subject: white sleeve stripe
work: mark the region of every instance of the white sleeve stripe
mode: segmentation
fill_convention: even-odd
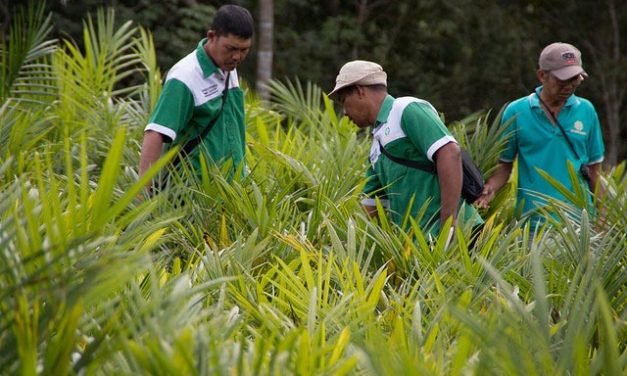
[[[457,143],[457,142],[454,137],[447,135],[446,135],[432,144],[427,151],[427,156],[430,161],[433,162],[433,155],[442,147],[451,142]]]
[[[366,198],[361,201],[361,204],[365,206],[376,206],[376,199],[370,198]],[[383,207],[388,208],[389,206],[389,200],[387,199],[380,199],[380,201]]]
[[[164,135],[168,137],[173,141],[176,139],[176,132],[171,129],[156,123],[150,123],[145,127],[144,131],[151,130],[159,133]]]
[[[604,156],[602,156],[598,159],[593,161],[589,161],[587,164],[587,165],[591,165],[600,163],[604,161]]]

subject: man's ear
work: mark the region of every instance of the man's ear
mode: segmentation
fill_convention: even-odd
[[[542,83],[548,78],[547,76],[547,72],[541,69],[538,69],[536,72],[537,79]]]
[[[215,31],[210,29],[210,30],[207,31],[207,39],[211,41],[215,38],[217,37],[217,35]]]
[[[365,90],[366,90],[364,86],[356,85],[355,88],[359,97],[363,97],[365,94]]]

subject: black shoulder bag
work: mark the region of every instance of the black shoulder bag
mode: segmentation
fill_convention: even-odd
[[[219,110],[209,122],[200,134],[185,143],[179,152],[173,158],[169,167],[170,168],[176,168],[181,163],[182,159],[190,154],[202,141],[216,124],[223,111],[227,99],[230,80],[230,71],[228,72],[225,79],[225,86],[221,96],[221,106]],[[161,181],[160,188],[163,189],[167,183],[167,173]]]
[[[556,116],[551,112],[549,108],[539,95],[536,94],[540,102],[550,116],[551,120],[558,126],[571,150],[579,162],[581,160],[572,143],[566,133],[564,129],[558,121]],[[590,175],[588,166],[582,163],[579,171],[582,176],[587,183],[591,182],[590,181]]]
[[[467,203],[471,204],[481,196],[484,186],[484,180],[481,172],[475,164],[467,151],[461,148],[462,169],[463,173],[462,191],[461,195]],[[425,171],[435,175],[437,175],[437,170],[434,163],[422,163],[415,161],[401,158],[391,155],[377,139],[382,154],[394,162],[408,167]]]

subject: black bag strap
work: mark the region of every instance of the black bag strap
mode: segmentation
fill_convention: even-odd
[[[381,151],[386,157],[395,162],[402,165],[413,168],[418,169],[434,174],[438,173],[435,166],[433,163],[423,163],[411,160],[401,158],[391,155],[383,146],[379,140],[377,140]]]
[[[551,120],[556,124],[561,131],[569,146],[571,150],[574,154],[577,159],[577,160],[582,161],[581,160],[572,143],[566,133],[564,129],[558,121],[556,115],[554,114],[553,113],[542,99],[540,95],[536,94],[541,104],[549,115],[550,115]]]
[[[221,95],[221,106],[218,112],[214,116],[208,123],[207,125],[199,135],[185,143],[177,157],[173,159],[172,163],[174,167],[181,162],[181,157],[188,155],[197,147],[216,124],[223,111],[225,104],[227,100],[228,93],[230,80],[230,75],[231,71],[228,71],[225,80],[225,86],[223,91]]]

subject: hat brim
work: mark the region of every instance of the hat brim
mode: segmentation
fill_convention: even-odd
[[[333,98],[338,92],[344,88],[352,85],[352,83],[339,83],[341,84],[336,84],[336,85],[333,90],[329,93],[326,95],[330,98],[333,99]]]
[[[554,76],[560,80],[565,81],[571,79],[576,76],[580,74],[587,78],[588,76],[582,67],[577,65],[569,66],[556,70],[550,71]]]
[[[377,85],[382,85],[387,86],[387,76],[385,72],[379,67],[379,71],[371,71],[356,75],[352,75],[352,77],[348,74],[344,74],[350,77],[342,77],[342,70],[336,80],[336,87],[327,95],[330,97],[336,94],[343,89],[351,86],[358,85],[366,86]]]

